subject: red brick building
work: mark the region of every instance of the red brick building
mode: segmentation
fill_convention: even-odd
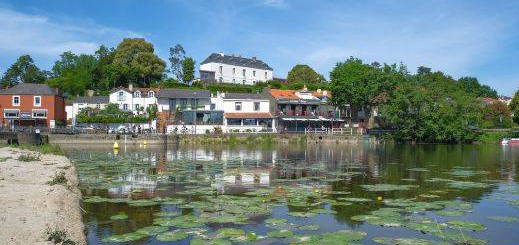
[[[0,90],[0,120],[3,127],[18,126],[24,126],[47,127],[53,128],[61,125],[65,125],[66,121],[65,104],[65,100],[61,93],[56,89],[44,84],[38,84],[22,83],[4,90]]]

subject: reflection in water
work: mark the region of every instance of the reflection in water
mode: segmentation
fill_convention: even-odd
[[[471,202],[477,212],[467,213],[462,219],[476,220],[486,225],[489,230],[473,235],[496,244],[512,244],[519,236],[511,226],[488,221],[485,217],[494,215],[519,217],[517,209],[506,204],[507,199],[519,197],[502,191],[511,186],[515,187],[517,172],[516,165],[519,158],[519,147],[491,145],[371,145],[367,144],[349,145],[279,145],[267,147],[227,146],[181,146],[175,145],[148,147],[124,146],[116,153],[108,146],[63,145],[64,149],[73,160],[82,164],[78,171],[84,196],[136,199],[183,197],[196,203],[201,200],[196,191],[206,191],[205,195],[211,195],[213,189],[215,195],[240,195],[251,191],[272,188],[282,193],[295,188],[333,192],[347,192],[352,197],[373,200],[384,200],[406,198],[429,203],[436,195],[438,200],[461,200]],[[86,213],[85,218],[89,232],[89,243],[96,244],[109,234],[127,233],[152,224],[154,212],[180,210],[177,206],[139,207],[104,202],[85,204]],[[431,238],[431,236],[400,228],[386,229],[352,220],[352,216],[368,213],[383,207],[383,202],[357,203],[339,206],[341,195],[331,195],[322,200],[321,208],[333,210],[333,215],[320,215],[310,221],[320,226],[320,233],[346,229],[358,228],[368,232],[368,238],[375,236],[401,236]],[[361,187],[367,184],[417,185],[412,191],[370,192]],[[270,216],[287,218],[287,212],[307,210],[286,205],[274,208]],[[122,226],[109,220],[110,216],[119,212],[129,213],[131,223]],[[447,180],[457,180],[456,184],[484,183],[485,188],[456,189],[449,188]],[[262,223],[268,216],[253,218],[254,226],[243,226],[263,234],[268,230]],[[508,234],[510,242],[498,234]],[[457,171],[460,176],[453,176],[453,171]],[[373,243],[370,238],[362,243]],[[152,244],[156,242],[153,238],[148,243]],[[443,219],[433,215],[435,219]]]

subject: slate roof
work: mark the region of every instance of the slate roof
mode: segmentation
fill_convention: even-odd
[[[161,89],[159,93],[158,94],[158,98],[210,98],[211,96],[211,92],[207,90],[196,90],[184,89],[180,89],[164,88],[166,89]]]
[[[107,96],[84,96],[82,97],[77,97],[74,102],[77,103],[98,104],[108,104],[109,102],[109,97]]]
[[[21,83],[12,87],[2,90],[0,90],[0,94],[21,95],[60,95],[60,94],[57,89],[55,89],[45,84]]]
[[[265,95],[257,93],[225,93],[225,95],[224,99],[253,99],[264,100],[268,100],[268,99]]]
[[[238,66],[253,68],[267,70],[273,70],[269,65],[262,61],[258,59],[256,59],[240,57],[235,56],[216,53],[212,53],[211,55],[204,60],[201,64],[202,65],[208,63],[219,63],[231,65]]]

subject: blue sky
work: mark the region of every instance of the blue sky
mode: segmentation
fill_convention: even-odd
[[[284,77],[291,67],[299,63],[308,64],[327,77],[336,62],[345,60],[351,55],[369,62],[393,63],[404,62],[413,73],[420,64],[443,71],[455,77],[466,76],[476,76],[484,83],[496,88],[500,94],[511,95],[519,86],[519,1],[436,0],[428,1],[382,0],[378,1],[366,0],[204,0],[45,0],[2,0],[0,4],[0,70],[2,74],[20,54],[31,54],[41,68],[49,69],[61,53],[68,50],[78,53],[92,53],[101,43],[113,47],[125,37],[143,37],[154,44],[158,55],[167,61],[169,47],[179,43],[185,47],[187,54],[199,62],[213,52],[231,53],[249,57],[256,56],[270,64],[276,77]]]

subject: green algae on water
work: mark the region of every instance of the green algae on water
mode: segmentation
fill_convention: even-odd
[[[174,231],[173,231],[162,233],[158,235],[157,235],[156,239],[160,241],[178,241],[182,240],[187,239],[189,235],[187,232],[180,230],[176,230]]]
[[[124,213],[119,213],[110,217],[111,220],[123,220],[128,219],[128,215],[127,215]]]

